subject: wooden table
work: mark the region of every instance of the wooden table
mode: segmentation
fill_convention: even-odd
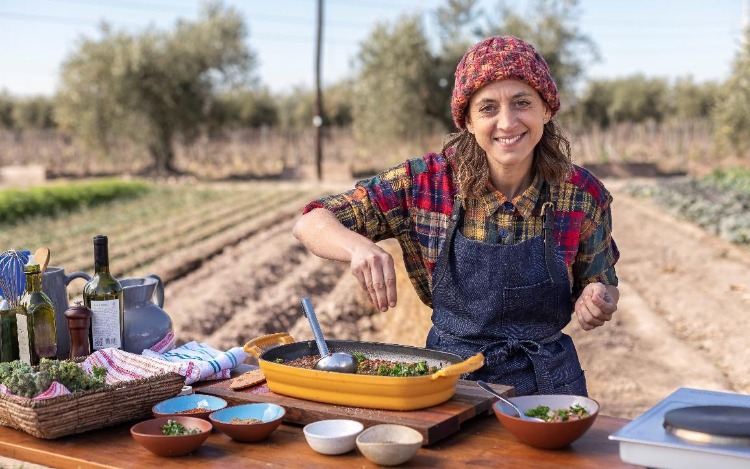
[[[215,430],[201,448],[190,455],[172,458],[159,457],[150,453],[133,440],[129,433],[130,424],[117,426],[52,440],[40,439],[20,431],[0,426],[0,455],[33,463],[62,468],[139,468],[158,467],[163,469],[193,467],[204,468],[267,467],[374,468],[379,467],[364,458],[356,448],[347,454],[336,456],[324,456],[313,451],[306,443],[301,426],[283,424],[266,441],[255,443],[237,443]],[[569,447],[562,450],[538,450],[519,443],[491,414],[479,416],[464,424],[459,432],[433,445],[421,448],[412,460],[400,467],[430,468],[491,467],[533,468],[537,469],[569,467],[599,469],[634,468],[620,460],[618,443],[607,438],[626,424],[627,420],[599,415],[591,430]]]

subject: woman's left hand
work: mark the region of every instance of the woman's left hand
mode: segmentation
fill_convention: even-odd
[[[619,293],[616,287],[612,286],[606,286],[601,283],[592,283],[587,285],[575,303],[574,310],[579,323],[583,330],[591,330],[602,325],[606,322],[612,319],[612,315],[617,309],[617,302],[619,298]]]

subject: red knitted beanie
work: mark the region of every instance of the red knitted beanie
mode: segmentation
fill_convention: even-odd
[[[474,92],[489,83],[504,79],[517,79],[523,81],[536,89],[549,106],[553,116],[559,110],[560,104],[557,88],[545,60],[529,43],[512,36],[494,36],[486,39],[470,48],[460,61],[455,72],[455,82],[451,103],[452,116],[455,124],[459,129],[465,129],[466,109],[471,96]]]

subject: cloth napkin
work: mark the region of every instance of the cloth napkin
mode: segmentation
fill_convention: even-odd
[[[93,366],[104,367],[107,372],[105,380],[106,384],[111,384],[154,376],[165,373],[174,372],[185,377],[185,384],[189,385],[197,381],[229,378],[231,370],[244,361],[247,355],[241,347],[236,347],[224,352],[215,349],[206,344],[193,341],[163,353],[146,350],[140,355],[113,348],[101,349],[93,353],[80,364],[90,374]],[[32,399],[37,400],[46,399],[70,394],[69,389],[54,381],[47,390]],[[6,387],[0,383],[0,394],[11,394]]]
[[[159,359],[180,365],[180,369],[186,371],[180,373],[187,377],[195,375],[199,376],[191,382],[186,379],[186,384],[190,384],[195,381],[206,380],[225,379],[230,377],[231,370],[244,361],[247,356],[242,347],[235,347],[225,352],[219,351],[204,343],[200,343],[192,341],[164,353],[160,353],[147,349],[142,352],[142,356]]]

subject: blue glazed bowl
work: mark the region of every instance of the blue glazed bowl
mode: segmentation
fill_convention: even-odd
[[[251,442],[259,441],[268,437],[281,423],[285,414],[285,409],[279,405],[268,403],[252,403],[228,407],[210,414],[209,419],[214,427],[236,441]]]
[[[228,405],[225,400],[211,395],[195,394],[179,396],[162,401],[156,404],[152,408],[152,412],[155,418],[163,417],[186,416],[201,418],[207,420],[210,413],[224,408]]]

